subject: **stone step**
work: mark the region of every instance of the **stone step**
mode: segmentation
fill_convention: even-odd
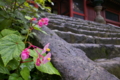
[[[91,25],[85,22],[82,22],[78,21],[80,22],[69,21],[57,19],[50,19],[49,25],[51,23],[57,24],[55,25],[60,25],[60,27],[62,23],[62,26],[67,26],[79,29],[83,29],[94,30],[92,31],[96,30],[100,31],[98,30],[103,31],[110,31],[119,32],[120,31],[120,27],[119,30],[113,27],[107,26],[108,25],[104,26],[99,25],[101,26],[97,25],[98,26],[94,25]]]
[[[101,37],[94,36],[82,34],[77,34],[70,32],[65,32],[56,30],[52,30],[56,33],[57,33],[58,36],[62,38],[69,43],[91,43],[102,44],[100,43],[105,44],[120,44],[120,38],[114,37],[110,38],[112,37],[108,38],[104,37],[105,38]]]
[[[77,18],[71,17],[73,18],[66,16],[65,16],[61,15],[63,16],[59,15],[46,13],[46,15],[49,15],[46,17],[50,18],[50,22],[51,20],[54,21],[58,21],[58,23],[66,23],[78,25],[88,26],[92,26],[90,27],[97,25],[98,28],[103,28],[101,29],[107,28],[111,28],[109,29],[113,28],[111,29],[117,29],[115,30],[119,29],[120,31],[120,28],[117,26],[109,24],[107,25],[102,24],[91,21],[84,20],[79,18]]]
[[[106,32],[96,31],[85,30],[81,29],[77,29],[69,27],[68,28],[67,30],[73,32],[73,33],[82,34],[90,35],[94,36],[105,37],[120,37],[120,33],[115,32],[117,33],[110,32]]]
[[[49,25],[54,26],[54,25],[57,26],[63,26],[63,28],[66,27],[70,28],[68,27],[75,29],[73,28],[80,30],[80,29],[84,30],[93,31],[105,32],[116,33],[120,33],[120,29],[115,29],[107,27],[103,28],[97,26],[91,25],[93,26],[87,26],[89,25],[85,26],[86,25],[82,26],[84,25],[79,25],[71,24],[63,22],[62,23],[57,21],[50,21]]]
[[[83,50],[90,59],[94,60],[104,58],[111,58],[120,57],[120,45],[106,44],[87,44],[83,43],[85,44],[81,43],[79,44],[75,43],[74,44],[70,44],[74,47],[79,48]]]
[[[120,57],[115,57],[117,58],[107,59],[103,58],[105,59],[99,59],[95,60],[95,61],[97,65],[102,67],[106,69],[106,70],[112,74],[114,74],[116,76],[120,79]]]
[[[106,32],[96,31],[85,30],[81,29],[77,29],[69,27],[67,27],[67,30],[73,32],[73,33],[82,34],[90,35],[94,36],[103,37],[120,37],[120,33],[119,33],[115,32],[117,33],[109,32],[110,31]]]
[[[48,27],[52,29],[57,29],[61,31],[70,31],[74,33],[80,34],[84,34],[89,35],[103,37],[120,37],[120,33],[113,31],[115,32],[111,31],[106,32],[102,31],[104,32],[98,31],[94,31],[81,29],[74,28],[67,26],[63,26],[62,24],[60,25],[56,25],[53,23],[54,24],[49,24]],[[71,24],[71,26],[72,26],[72,25]]]
[[[68,27],[74,28],[79,30],[80,29],[92,31],[107,32],[118,33],[120,33],[120,30],[116,29],[108,28],[109,27],[102,28],[95,26],[91,25],[93,26],[86,25],[88,26],[83,25],[85,26],[81,25],[77,25],[71,26],[71,24],[65,24],[65,26],[70,26]]]
[[[119,32],[120,32],[120,31],[107,28],[106,29],[104,28],[99,28],[95,26],[89,26],[77,25],[66,23],[61,23],[57,21],[50,21],[49,25],[55,26],[53,25],[58,26],[63,26],[63,29],[65,27],[69,27],[77,29],[81,29],[85,30],[96,31],[109,32],[116,32],[114,33]]]

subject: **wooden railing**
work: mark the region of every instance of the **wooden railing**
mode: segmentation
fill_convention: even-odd
[[[108,19],[104,19],[106,20],[106,23],[108,23],[118,26],[120,26],[120,22],[113,21]]]

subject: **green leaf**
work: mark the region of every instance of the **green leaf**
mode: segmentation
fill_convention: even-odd
[[[45,34],[48,34],[46,32],[40,29],[39,31],[40,31]]]
[[[34,38],[33,34],[31,32],[28,36],[32,38]]]
[[[6,74],[10,74],[8,69],[2,65],[0,65],[0,73]]]
[[[0,6],[6,6],[6,5],[5,1],[1,0],[0,1]]]
[[[45,9],[49,12],[51,12],[51,7],[45,7]]]
[[[1,23],[4,19],[4,18],[0,16],[0,21]]]
[[[2,36],[7,36],[5,35],[14,34],[19,35],[21,34],[17,31],[12,30],[8,29],[5,29],[1,31]]]
[[[24,6],[29,7],[30,6],[28,2],[24,2]]]
[[[22,23],[25,23],[26,21],[24,16],[20,11],[16,10],[14,14],[18,19],[20,19]],[[19,22],[20,22],[20,21],[19,20]]]
[[[32,32],[32,35],[36,36],[38,35],[34,32]]]
[[[48,0],[48,2],[53,2],[50,0]]]
[[[55,74],[60,76],[60,74],[56,68],[52,66],[54,65],[51,64],[51,62],[49,62],[45,64],[40,64],[42,65],[38,66],[35,65],[38,70],[45,73],[51,74]],[[29,48],[30,52],[30,56],[34,57],[33,58],[34,63],[36,63],[36,59],[38,56],[38,55],[35,50],[30,50]],[[37,52],[41,53],[42,51],[42,50],[37,48]],[[43,56],[47,55],[45,54],[44,52]]]
[[[36,13],[34,15],[36,18],[40,18],[40,14]]]
[[[28,16],[25,16],[25,17],[27,20],[31,20],[32,18]]]
[[[10,18],[9,14],[6,12],[8,11],[0,10],[0,14],[1,12],[0,17],[1,18],[5,19],[6,17],[6,19]]]
[[[38,25],[32,24],[36,26],[34,26],[32,27],[36,30],[40,30],[40,27]]]
[[[21,32],[23,34],[27,34],[29,30],[27,29],[22,29]]]
[[[26,67],[29,69],[30,72],[34,67],[34,62],[32,60],[34,59],[29,58],[23,61],[26,63],[22,63],[20,66],[22,69]],[[29,61],[30,61],[30,62],[29,63]]]
[[[38,54],[33,50],[29,49],[30,53],[30,56],[34,57],[38,57]]]
[[[55,74],[61,76],[57,69],[54,67],[53,66],[51,63],[52,62],[48,62],[45,64],[41,64],[40,66],[36,66],[37,69],[42,72],[50,74]]]
[[[36,24],[33,28],[36,30],[38,30],[45,34],[47,34],[45,31],[41,30],[41,28],[37,25]]]
[[[31,57],[37,58],[38,57],[38,53],[34,50],[29,49],[30,51],[30,56],[33,56]],[[40,53],[43,51],[37,48],[36,50]]]
[[[6,80],[10,77],[5,75],[7,74],[4,74],[0,73],[0,80],[5,80],[6,78]]]
[[[21,71],[20,73],[24,80],[29,80],[30,72],[28,68],[26,67],[24,67]]]
[[[0,35],[0,39],[3,37],[1,33]]]
[[[0,23],[0,30],[2,30],[11,26],[12,21],[9,19],[5,19],[1,22]]]
[[[17,69],[20,63],[20,61],[15,59],[12,60],[8,63],[6,67],[11,68],[9,69],[13,70]]]
[[[4,37],[1,39],[0,40],[0,52],[4,65],[5,66],[6,66],[8,62],[14,58],[17,59],[19,58],[20,54],[25,47],[25,44],[24,44],[19,36],[14,34],[9,34],[11,35],[8,35]]]
[[[54,4],[51,0],[48,0],[49,3],[51,3],[51,5],[55,5]]]
[[[39,10],[37,8],[30,6],[30,8],[31,8],[33,12],[37,12]]]
[[[0,73],[7,74],[9,74],[9,71],[7,67],[4,67],[3,61],[2,60],[0,55]]]
[[[19,76],[21,75],[19,75],[15,73],[14,73],[10,75],[8,80],[24,80]]]
[[[26,1],[27,0],[18,0],[18,4],[19,2],[20,4]]]
[[[29,34],[29,37],[34,38],[34,36],[37,36],[36,33],[32,32]]]

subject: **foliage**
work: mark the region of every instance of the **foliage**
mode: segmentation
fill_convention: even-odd
[[[50,11],[50,8],[45,6],[45,2],[49,2],[49,3],[53,4],[51,0],[34,0],[34,4],[38,6],[39,8],[32,6],[30,0],[0,0],[0,76],[1,74],[0,79],[15,80],[38,80],[38,77],[36,76],[40,74],[53,74],[61,76],[60,75],[60,74],[54,67],[51,62],[49,62],[51,58],[51,52],[47,53],[49,49],[49,43],[42,49],[36,46],[29,42],[29,37],[34,37],[32,36],[36,34],[32,32],[33,29],[38,30],[46,34],[47,34],[46,32],[42,30],[42,27],[48,25],[49,19],[47,18],[41,18],[39,14],[38,15],[39,11],[45,10]],[[33,74],[38,74],[36,75]],[[35,71],[37,72],[34,72]]]

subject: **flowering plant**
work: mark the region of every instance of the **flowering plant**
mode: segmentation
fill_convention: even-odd
[[[40,72],[49,74],[53,74],[60,75],[60,73],[55,69],[50,61],[51,59],[51,55],[49,47],[50,44],[48,43],[43,49],[36,46],[31,43],[30,44],[29,37],[35,38],[32,36],[36,34],[32,32],[33,29],[38,30],[46,34],[47,34],[46,32],[42,30],[42,27],[47,26],[49,21],[49,19],[47,18],[40,18],[39,20],[36,18],[34,17],[40,17],[38,14],[38,9],[28,4],[26,0],[0,0],[0,76],[0,80],[38,80],[41,78],[37,76],[41,75],[38,73]],[[44,0],[34,0],[37,1],[41,1],[45,3]]]
[[[47,55],[44,56],[42,54],[45,54],[46,53],[46,51],[50,51],[50,49],[48,47],[49,46],[49,43],[43,48],[43,50],[42,49],[36,46],[33,45],[31,45],[27,48],[24,49],[21,54],[21,58],[22,58],[22,60],[28,59],[29,58],[30,52],[29,48],[31,48],[31,46],[35,52],[38,53],[36,54],[37,56],[33,56],[31,55],[32,57],[38,57],[36,58],[35,63],[36,66],[40,66],[40,64],[44,64],[51,60],[51,53],[49,53]],[[40,52],[38,51],[40,49]],[[42,50],[42,51],[41,50]]]

